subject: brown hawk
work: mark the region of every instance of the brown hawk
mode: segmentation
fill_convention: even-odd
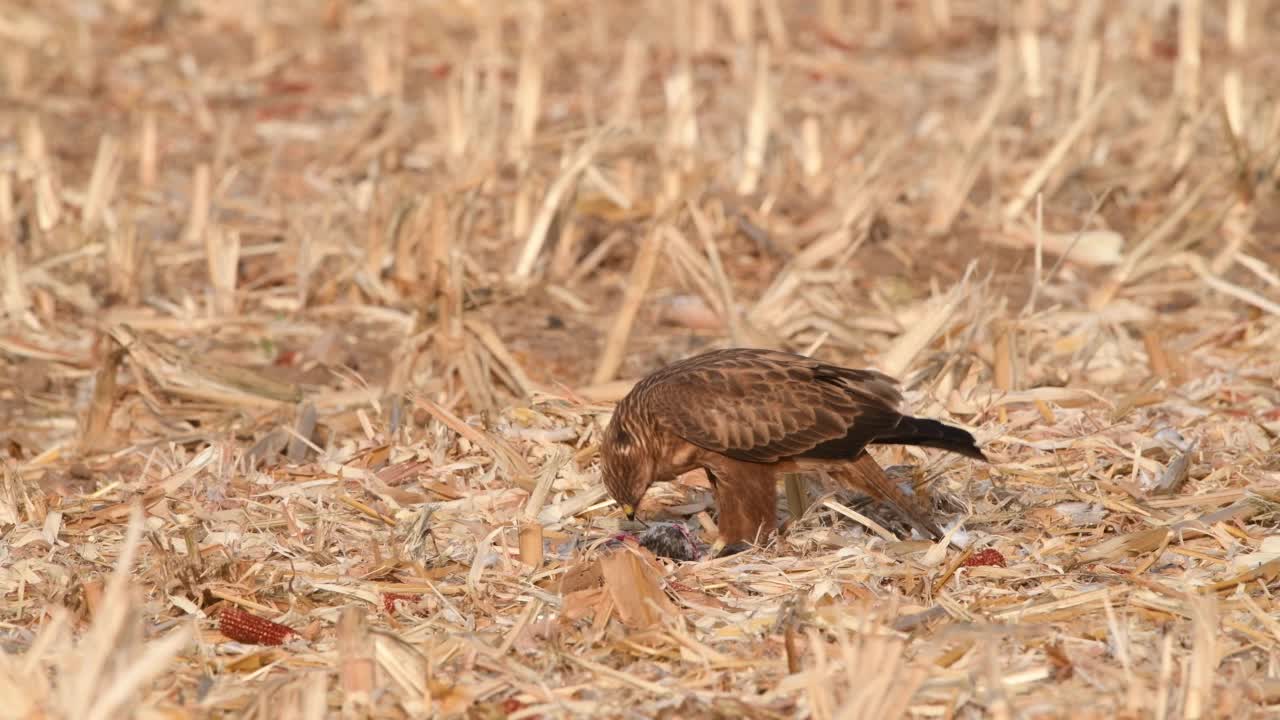
[[[739,348],[708,352],[671,364],[640,380],[617,406],[601,441],[602,477],[609,493],[631,520],[650,485],[703,467],[714,489],[718,512],[719,546],[739,548],[745,542],[762,541],[776,529],[776,480],[783,474],[823,469],[839,480],[895,507],[914,527],[938,539],[943,535],[928,513],[911,501],[883,474],[864,451],[868,444],[898,444],[938,448],[986,461],[970,432],[934,420],[906,416],[897,409],[902,400],[896,381],[879,371],[843,368],[789,352]]]

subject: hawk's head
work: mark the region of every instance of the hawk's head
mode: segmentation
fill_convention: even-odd
[[[628,421],[627,414],[620,408],[613,416],[605,430],[600,449],[602,479],[610,496],[617,502],[629,519],[633,519],[643,497],[654,480],[655,464],[645,447],[643,432],[636,428]]]

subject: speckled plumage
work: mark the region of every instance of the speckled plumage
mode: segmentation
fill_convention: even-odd
[[[776,479],[780,473],[825,469],[845,483],[893,505],[919,530],[940,537],[938,526],[877,469],[870,472],[865,447],[870,444],[904,444],[938,448],[985,460],[969,432],[931,420],[906,416],[897,409],[902,399],[895,380],[877,371],[843,368],[787,352],[741,348],[709,352],[669,365],[642,379],[618,404],[602,439],[602,477],[611,496],[631,515],[651,485],[703,467],[715,489],[721,544],[761,541],[776,528]]]

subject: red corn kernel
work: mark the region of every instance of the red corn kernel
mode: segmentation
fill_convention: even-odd
[[[1003,555],[997,550],[993,548],[987,548],[975,553],[963,562],[964,567],[987,566],[993,566],[1006,567],[1006,561]]]
[[[286,626],[249,613],[237,607],[232,606],[224,609],[219,616],[219,629],[222,634],[235,641],[248,644],[267,645],[280,645],[298,633]]]

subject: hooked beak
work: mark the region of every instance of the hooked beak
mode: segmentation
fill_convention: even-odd
[[[626,517],[630,521],[637,522],[643,527],[647,528],[650,526],[645,521],[636,517],[636,509],[633,505],[627,504],[622,504],[622,509]]]

